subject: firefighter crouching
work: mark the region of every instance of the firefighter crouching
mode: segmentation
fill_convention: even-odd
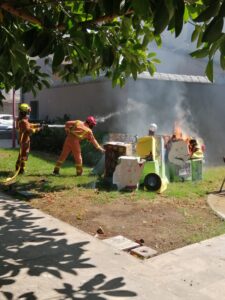
[[[82,160],[80,141],[85,139],[92,143],[96,149],[104,153],[105,151],[98,143],[95,138],[93,134],[92,129],[97,123],[93,116],[88,116],[85,122],[79,120],[69,121],[65,123],[65,129],[67,136],[64,143],[62,151],[57,161],[54,169],[53,174],[58,175],[61,166],[71,152],[72,152],[75,162],[76,172],[77,176],[81,176],[83,171]]]
[[[31,111],[31,109],[29,105],[24,103],[19,105],[19,115],[16,121],[16,128],[18,131],[18,142],[20,146],[20,150],[16,164],[16,170],[17,172],[19,168],[20,169],[19,174],[23,174],[25,170],[25,164],[28,159],[28,155],[30,151],[30,135],[40,130],[41,129],[40,125],[36,124],[31,124],[29,121],[29,115]]]

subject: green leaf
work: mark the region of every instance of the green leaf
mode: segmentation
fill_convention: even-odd
[[[191,38],[191,42],[194,42],[197,38],[199,34],[201,29],[200,26],[196,25],[195,29],[192,34]]]
[[[113,2],[113,14],[118,15],[120,14],[120,10],[121,6],[120,7],[121,3],[121,0],[115,0],[111,1]]]
[[[50,84],[47,80],[43,79],[40,81],[48,88],[50,88],[51,85]]]
[[[38,89],[41,90],[42,88],[42,84],[39,82],[37,82]]]
[[[175,14],[171,19],[168,25],[168,30],[172,30],[171,31],[175,28]]]
[[[225,41],[224,38],[220,44],[220,51],[223,56],[225,56]]]
[[[221,53],[220,58],[220,65],[223,70],[225,70],[225,55],[224,57]]]
[[[28,58],[27,58],[25,53],[24,52],[19,50],[20,49],[15,49],[15,52],[16,58],[18,62],[22,68],[26,68],[28,64]]]
[[[111,67],[114,61],[114,55],[113,48],[111,47],[106,47],[105,49],[104,47],[102,54],[103,64],[107,67]]]
[[[188,23],[189,17],[190,19],[189,12],[186,6],[185,5],[184,16],[184,20],[185,24],[187,21]]]
[[[151,61],[155,63],[159,63],[158,64],[162,62],[158,59],[157,58],[153,58]]]
[[[113,1],[104,0],[100,0],[102,1],[102,6],[106,15],[113,15]]]
[[[161,3],[157,9],[154,17],[153,22],[155,30],[155,35],[159,35],[165,29],[169,23],[169,13],[168,9],[163,0],[161,2]]]
[[[54,54],[52,65],[53,69],[56,69],[63,61],[65,56],[64,47],[63,45],[58,45]]]
[[[209,53],[209,49],[207,48],[202,48],[204,49],[197,50],[189,54],[194,58],[201,58],[206,57]]]
[[[203,42],[207,42],[211,43],[215,41],[221,37],[223,26],[224,23],[223,18],[219,17],[215,17],[206,28],[206,29],[203,35],[202,40]]]
[[[33,41],[33,43],[31,47],[28,52],[28,54],[32,57],[39,56],[42,51],[52,42],[51,37],[51,36],[48,31],[43,31],[38,34]]]
[[[29,30],[24,32],[22,36],[23,42],[25,45],[25,47],[27,50],[31,48],[32,45],[36,39],[40,31],[35,27],[34,27]]]
[[[131,72],[134,80],[138,79],[137,78],[137,69],[135,64],[133,63],[131,63],[130,68],[131,68]]]
[[[209,57],[210,59],[214,56],[216,52],[219,48],[220,47],[220,43],[218,39],[216,42],[210,45],[209,53]]]
[[[184,12],[185,8],[183,0],[176,0],[176,4],[175,17],[175,35],[177,38],[180,34],[182,30],[183,26],[183,22]]]
[[[153,76],[156,70],[156,68],[154,64],[149,61],[148,62],[147,68],[149,72],[151,75],[152,76]]]
[[[225,0],[224,0],[220,8],[218,15],[220,17],[225,17]]]
[[[205,73],[208,78],[212,83],[213,81],[213,60],[209,60],[209,61],[206,68]]]
[[[208,6],[204,11],[202,11],[198,17],[193,20],[196,22],[204,22],[209,20],[216,15],[219,9],[220,5],[219,0],[215,0],[213,5]]]
[[[128,38],[130,33],[130,29],[132,24],[132,19],[129,17],[124,17],[122,21],[121,27],[123,35],[126,38]]]
[[[69,30],[72,29],[73,25],[73,23],[71,19],[69,19],[67,23],[67,26]]]
[[[175,15],[175,37],[178,37],[180,34],[182,30],[183,26],[183,16],[180,11],[181,10],[177,10],[176,8]]]
[[[132,6],[136,14],[141,16],[146,17],[151,16],[152,13],[150,8],[149,1],[147,0],[140,0],[142,1],[136,0],[132,0]],[[110,1],[112,0],[107,0]]]
[[[160,35],[156,35],[158,36],[155,36],[155,41],[158,47],[161,47],[162,45],[162,40]]]
[[[81,45],[85,43],[86,34],[82,31],[79,30],[78,32],[77,28],[73,27],[71,31],[70,30],[71,37],[75,40],[77,44]]]
[[[125,78],[124,77],[120,77],[119,81],[120,79],[120,87],[124,87],[125,85]]]
[[[165,2],[165,6],[166,4],[169,14],[169,19],[172,19],[174,15],[175,9],[174,3],[173,0],[168,0],[166,1]]]
[[[187,5],[189,6],[186,6],[187,11],[188,9],[188,15],[189,15],[191,19],[195,20],[198,16],[200,12],[198,8],[199,7],[195,7],[192,5]]]
[[[37,95],[37,93],[34,87],[32,87],[31,90],[34,97],[35,99]]]
[[[46,47],[43,47],[41,51],[39,53],[39,57],[42,58],[43,58],[53,53],[54,45],[55,42],[54,37],[49,36],[49,39],[45,46]]]
[[[156,53],[154,52],[152,52],[148,54],[148,58],[155,57],[156,55]]]
[[[120,77],[120,74],[119,69],[117,69],[113,72],[112,81],[112,86],[114,87],[120,83],[120,79],[119,81]]]
[[[149,43],[153,40],[154,36],[153,38],[153,34],[150,30],[149,32],[145,32],[147,33],[145,34],[142,42],[142,47],[145,48],[147,47]]]
[[[199,48],[200,47],[202,43],[203,31],[201,30],[198,37],[197,44],[197,48]]]

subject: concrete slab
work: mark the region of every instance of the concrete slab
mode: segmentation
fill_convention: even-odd
[[[147,259],[151,257],[156,255],[157,253],[157,251],[149,247],[145,246],[141,246],[137,248],[131,250],[131,254],[137,255],[139,257],[143,259]]]
[[[225,275],[225,235],[179,249],[145,260],[140,260],[125,252],[118,250],[103,242],[61,221],[30,207],[27,203],[10,198],[0,192],[0,239],[1,243],[0,250],[0,300],[21,299],[60,300],[64,299],[117,300],[130,298],[140,300],[176,300],[180,299],[195,300],[209,300],[224,299]]]
[[[207,200],[208,205],[209,205],[214,212],[221,218],[224,220],[225,220],[225,193],[220,193],[222,194],[212,194],[208,195]]]
[[[109,238],[105,239],[104,238],[103,242],[119,250],[121,250],[125,251],[130,250],[136,247],[137,247],[141,246],[137,243],[121,235],[120,235]]]

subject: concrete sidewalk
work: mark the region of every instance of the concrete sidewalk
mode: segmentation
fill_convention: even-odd
[[[112,299],[117,300],[121,299],[160,300],[170,300],[187,299],[194,300],[225,299],[225,235],[202,242],[142,261],[126,253],[112,248],[105,243],[61,221],[32,208],[24,202],[11,199],[0,193],[0,299],[22,299],[31,300],[38,299],[42,300],[51,299],[76,299],[97,300]]]
[[[225,220],[225,193],[223,190],[221,193],[217,193],[211,194],[207,197],[207,202],[208,204],[211,208],[221,219]]]

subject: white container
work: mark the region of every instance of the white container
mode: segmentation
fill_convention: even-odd
[[[120,156],[118,160],[118,164],[113,174],[113,184],[117,185],[118,190],[124,189],[128,189],[133,190],[137,189],[138,185],[144,166],[145,160],[141,160],[140,157],[130,156]]]

